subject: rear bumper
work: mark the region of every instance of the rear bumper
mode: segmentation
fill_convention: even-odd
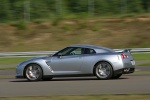
[[[135,70],[135,68],[124,68],[123,70],[123,74],[129,74],[134,72]]]
[[[114,71],[114,74],[122,74],[120,73],[125,74],[129,74],[134,72],[135,70],[135,68],[124,68],[122,69],[121,69]]]

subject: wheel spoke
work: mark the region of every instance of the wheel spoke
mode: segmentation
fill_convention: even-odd
[[[29,68],[30,71],[33,71],[31,70],[33,69],[31,65]]]
[[[102,65],[101,64],[97,67],[100,69],[102,69]]]

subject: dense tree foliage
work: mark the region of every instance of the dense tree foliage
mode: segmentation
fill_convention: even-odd
[[[24,19],[26,16],[31,18],[31,20],[33,20],[43,18],[50,18],[55,17],[59,15],[63,16],[76,15],[83,14],[81,13],[89,14],[89,10],[90,10],[94,13],[95,16],[111,15],[120,14],[140,13],[146,13],[150,12],[150,0],[91,0],[94,3],[90,4],[90,0],[2,0],[0,2],[0,22],[2,22],[12,20]],[[90,9],[90,7],[94,7],[92,8]]]

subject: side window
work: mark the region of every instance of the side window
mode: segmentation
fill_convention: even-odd
[[[64,56],[76,55],[80,55],[83,54],[83,50],[85,50],[83,48],[73,47],[68,47],[60,51],[53,55],[54,56],[58,56],[59,53],[63,54],[61,55]]]
[[[93,49],[85,48],[84,53],[85,54],[96,54],[95,50]]]
[[[75,48],[68,47],[66,48],[65,48],[61,50],[52,56],[58,56],[59,52],[60,54],[61,52],[62,56],[69,54],[67,53],[71,51]]]
[[[96,54],[95,50],[93,49],[87,48],[73,47],[68,47],[60,51],[53,55],[54,56],[58,56],[59,53],[63,54],[61,55],[64,56],[76,55],[87,54]]]
[[[68,55],[68,52],[72,51],[73,48],[68,48],[68,49],[60,53],[63,55],[61,56]]]
[[[70,52],[70,55],[81,55],[82,53],[82,48],[78,48],[74,49],[74,50]]]

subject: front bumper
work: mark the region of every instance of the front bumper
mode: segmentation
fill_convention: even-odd
[[[16,76],[14,77],[19,78],[24,78],[23,71],[23,66],[25,65],[19,64],[18,64],[16,68]]]

